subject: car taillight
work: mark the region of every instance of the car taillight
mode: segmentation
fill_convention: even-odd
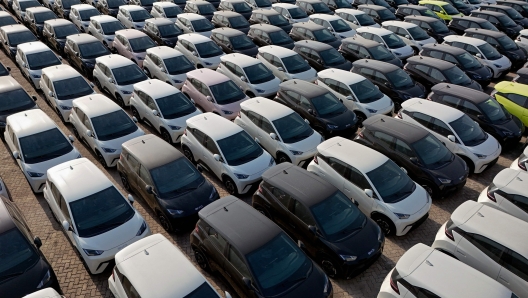
[[[494,202],[496,202],[496,198],[493,196],[495,195],[493,191],[489,191],[489,190],[488,188],[487,197]]]
[[[527,170],[525,163],[519,159],[518,164],[519,168],[520,168],[525,171]]]
[[[183,133],[186,137],[187,135],[187,133],[186,128]]]
[[[263,190],[261,185],[259,184],[258,188],[258,192],[263,193]]]
[[[446,224],[445,229],[445,235],[450,239],[453,241],[455,241],[454,237],[452,233],[452,232],[449,227],[449,224]]]
[[[357,136],[360,138],[364,138],[364,134],[363,136],[362,131],[358,132]]]
[[[393,290],[398,294],[400,294],[398,286],[396,280],[395,282],[393,278],[391,275],[390,281],[390,285]]]
[[[318,160],[317,155],[315,155],[313,161],[317,164],[318,164]]]
[[[398,110],[397,116],[398,118],[403,119],[401,109],[399,112]]]
[[[199,232],[198,222],[195,226],[194,232],[196,233],[200,233]]]

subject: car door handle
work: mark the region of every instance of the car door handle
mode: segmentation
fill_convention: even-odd
[[[460,254],[465,257],[466,256],[464,252],[458,249],[456,251]]]
[[[350,190],[346,188],[344,188],[345,191],[350,192]]]
[[[509,284],[508,280],[507,280],[501,275],[499,275],[499,278],[506,283]]]
[[[232,275],[227,271],[225,271],[226,275],[230,277],[231,279]]]

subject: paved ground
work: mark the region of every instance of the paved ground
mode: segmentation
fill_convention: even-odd
[[[67,297],[113,297],[106,282],[111,273],[110,269],[99,275],[91,275],[86,271],[74,249],[66,237],[58,223],[54,220],[43,196],[33,194],[24,176],[6,148],[5,143],[0,143],[0,174],[9,188],[14,200],[24,214],[34,234],[42,239],[43,245],[41,249],[52,265],[58,277],[62,289]],[[383,256],[362,274],[350,280],[333,280],[334,297],[375,297],[385,276],[407,249],[420,242],[431,245],[438,229],[449,217],[453,210],[466,200],[476,200],[479,194],[492,180],[495,175],[505,167],[509,167],[512,161],[519,156],[522,151],[520,146],[506,150],[492,168],[479,175],[471,175],[466,185],[462,190],[448,198],[433,202],[429,218],[425,223],[408,235],[401,237],[391,237],[387,238]],[[0,61],[12,69],[11,74],[26,90],[29,94],[38,96],[37,103],[59,126],[67,134],[73,135],[72,126],[62,124],[57,115],[46,102],[42,94],[37,92],[21,74],[14,62],[1,51]],[[183,234],[171,235],[165,232],[144,202],[138,199],[134,205],[147,221],[153,233],[161,233],[171,240],[194,262],[193,254],[189,242],[189,232]],[[116,169],[104,170],[91,152],[82,142],[75,141],[74,145],[84,157],[88,158],[101,168],[114,183],[123,191]],[[220,275],[211,275],[203,272],[219,292],[228,291],[234,293]],[[212,176],[205,174],[223,196],[228,195],[220,181]],[[148,127],[140,125],[146,133],[157,133]],[[251,196],[240,198],[249,203]]]

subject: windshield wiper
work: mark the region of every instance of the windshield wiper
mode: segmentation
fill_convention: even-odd
[[[22,272],[20,272],[12,273],[0,276],[0,280],[4,281],[4,280],[12,278],[23,274],[24,273],[26,272],[24,271]]]

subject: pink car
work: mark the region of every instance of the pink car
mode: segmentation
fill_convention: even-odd
[[[223,74],[207,68],[203,68],[187,72],[187,80],[183,83],[182,91],[187,97],[193,99],[196,105],[204,112],[213,112],[226,118],[232,120],[237,116],[240,110],[240,103],[249,99],[233,81]]]
[[[156,47],[157,45],[151,38],[144,33],[140,31],[133,29],[123,29],[115,32],[115,38],[113,42],[113,51],[135,62],[138,66],[142,68],[144,58],[146,54],[146,50],[153,47]]]

